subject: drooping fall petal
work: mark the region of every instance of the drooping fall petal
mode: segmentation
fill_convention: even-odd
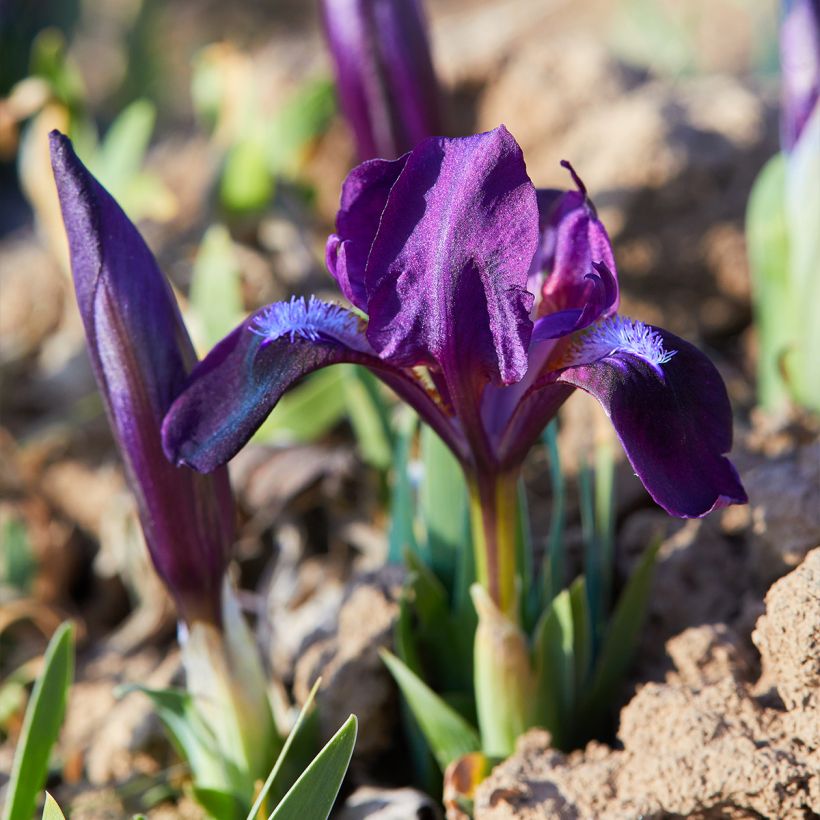
[[[182,388],[196,358],[172,292],[143,239],[114,200],[84,168],[66,137],[54,131],[51,136],[52,162],[68,238],[73,277],[93,368],[139,509],[140,518],[152,560],[177,601],[183,617],[189,621],[200,618],[218,623],[222,583],[234,531],[234,511],[226,470],[206,477],[169,464],[162,451],[160,429],[164,414]]]
[[[598,399],[610,418],[634,469],[654,500],[670,514],[680,517],[699,517],[730,504],[746,502],[747,498],[734,467],[725,456],[732,444],[732,415],[727,393],[719,373],[709,359],[689,343],[665,331],[618,317],[605,321],[583,340],[573,355],[576,363],[564,370],[557,380],[583,389]]]
[[[193,371],[188,386],[170,408],[162,428],[167,458],[206,473],[223,464],[240,450],[274,408],[284,392],[304,376],[322,367],[344,362],[364,364],[369,367],[413,406],[453,446],[452,432],[426,392],[408,376],[380,361],[359,329],[357,316],[343,308],[316,300],[293,299],[268,306],[247,319],[219,343]]]

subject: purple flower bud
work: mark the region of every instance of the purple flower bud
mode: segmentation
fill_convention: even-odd
[[[782,82],[781,139],[784,151],[791,151],[799,139],[818,102],[820,94],[820,0],[784,0],[780,38],[780,47]]]
[[[160,426],[164,415],[185,384],[196,357],[171,290],[142,237],[111,196],[100,185],[78,159],[68,138],[55,131],[50,135],[52,163],[69,244],[72,271],[93,369],[138,507],[147,544],[154,565],[175,598],[182,618],[189,624],[198,619],[219,624],[223,578],[234,533],[234,507],[225,467],[207,476],[168,463],[162,451]]]
[[[364,160],[376,157],[394,158],[410,150],[424,138],[441,132],[437,81],[432,64],[421,0],[322,0],[322,14],[326,36],[335,68],[340,104],[354,133],[360,158]]]

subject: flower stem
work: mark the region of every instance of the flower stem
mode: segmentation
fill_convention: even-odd
[[[516,542],[518,515],[518,470],[500,474],[467,476],[470,496],[470,510],[478,581],[489,594],[496,606],[516,624],[519,620],[516,580]]]

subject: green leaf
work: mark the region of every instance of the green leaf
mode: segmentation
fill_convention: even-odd
[[[217,746],[214,734],[201,718],[193,699],[187,692],[177,689],[156,690],[136,684],[128,684],[117,689],[117,696],[121,697],[131,692],[140,692],[149,697],[174,746],[179,754],[189,765],[197,794],[202,794],[206,811],[211,804],[219,803],[224,808],[226,802],[221,795],[230,794],[239,799],[231,786],[234,781]]]
[[[407,550],[419,554],[420,550],[414,532],[414,491],[409,471],[411,450],[418,424],[418,417],[408,407],[399,407],[395,430],[393,461],[393,470],[391,476],[389,544],[388,551],[388,562],[399,563]]]
[[[388,403],[375,377],[364,368],[355,365],[343,366],[345,401],[350,422],[355,434],[358,447],[364,460],[373,467],[382,471],[387,470],[391,463],[393,447],[388,416]]]
[[[222,172],[220,187],[220,200],[227,210],[240,214],[253,213],[262,211],[274,197],[274,178],[268,166],[268,161],[263,141],[251,135],[231,147],[227,154]]]
[[[238,820],[244,813],[244,807],[242,801],[232,792],[216,788],[201,787],[194,783],[191,788],[191,794],[197,802],[205,811],[209,817],[215,820]]]
[[[447,588],[452,587],[460,550],[470,549],[469,536],[469,505],[466,484],[462,469],[454,456],[436,433],[428,425],[422,425],[420,435],[420,450],[423,467],[423,476],[419,493],[419,513],[426,529],[431,569]]]
[[[29,590],[37,569],[37,562],[33,554],[25,523],[20,519],[12,517],[3,523],[0,535],[0,584],[6,584],[17,590],[24,592]]]
[[[42,815],[42,820],[66,820],[58,804],[50,793],[46,792],[45,798],[45,802]]]
[[[311,710],[321,683],[321,677],[314,684],[298,715],[293,727],[285,741],[272,769],[261,789],[248,815],[246,820],[254,820],[265,804],[268,794],[276,794],[280,785],[277,780],[282,772],[289,757],[292,746],[302,730],[307,716]]]
[[[467,753],[480,750],[481,744],[477,731],[454,709],[432,690],[400,660],[390,652],[383,650],[380,654],[400,689],[427,740],[440,767],[443,771],[450,762]]]
[[[201,325],[206,349],[210,348],[231,331],[242,319],[244,314],[240,271],[230,234],[223,225],[213,225],[205,233],[194,263],[190,291],[190,302]]]
[[[590,686],[583,700],[582,710],[594,724],[599,716],[609,708],[612,700],[622,683],[633,657],[639,634],[643,624],[657,556],[661,543],[659,537],[645,551],[622,593],[609,623],[600,654],[596,662]]]
[[[589,679],[592,661],[592,652],[589,599],[586,587],[585,578],[582,576],[577,578],[570,587],[570,602],[572,611],[573,631],[573,652],[575,663],[575,689],[581,689]]]
[[[752,297],[758,341],[758,397],[765,408],[772,409],[784,406],[788,400],[788,390],[782,374],[784,358],[795,346],[795,332],[798,325],[794,295],[789,266],[790,251],[786,209],[786,157],[779,153],[766,164],[754,183],[747,207],[746,222],[747,243],[752,281]]]
[[[569,589],[565,589],[555,596],[544,612],[535,630],[533,651],[536,681],[536,695],[535,722],[551,732],[553,744],[558,748],[567,748],[569,741],[569,728],[575,712],[576,702],[573,613]]]
[[[67,621],[57,629],[51,639],[45,653],[43,670],[35,683],[25,715],[19,741],[14,755],[3,820],[30,820],[34,813],[38,796],[46,779],[51,751],[61,728],[69,688],[73,678],[74,658],[73,627]]]
[[[557,440],[558,433],[557,420],[553,420],[546,428],[542,437],[548,448],[550,477],[553,497],[547,549],[543,574],[545,600],[550,601],[563,590],[565,572],[564,563],[565,486],[564,478],[561,469]]]
[[[257,431],[252,440],[256,443],[279,444],[314,441],[328,432],[344,418],[346,410],[344,387],[344,371],[341,364],[312,373],[297,387],[284,395],[273,411]]]
[[[101,181],[115,196],[119,197],[127,191],[128,184],[141,170],[154,128],[156,117],[156,107],[148,100],[140,99],[130,104],[119,114],[108,130],[101,144],[93,163],[93,169]]]
[[[357,719],[352,714],[300,776],[270,816],[268,820],[326,820],[331,811],[348,768],[357,736]]]
[[[791,357],[785,363],[795,399],[802,405],[820,413],[820,324],[816,313],[820,302],[820,186],[820,104],[815,104],[813,112],[787,159],[786,182],[786,214],[789,242],[789,277],[794,309],[795,329],[795,342]]]
[[[292,173],[297,171],[304,157],[306,147],[317,137],[326,130],[336,108],[333,84],[325,78],[305,84],[296,94],[279,112],[277,116],[272,120],[266,140],[269,166],[274,173]]]
[[[475,615],[472,622],[466,622],[457,614],[451,612],[447,592],[441,582],[417,555],[407,550],[405,560],[411,573],[410,588],[412,592],[413,610],[418,620],[415,630],[415,641],[428,661],[430,677],[443,691],[469,691],[471,684]]]

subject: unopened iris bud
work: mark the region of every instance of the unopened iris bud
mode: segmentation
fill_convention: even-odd
[[[437,81],[433,68],[421,0],[321,0],[324,28],[334,65],[341,107],[354,133],[361,160],[375,157],[394,158],[410,150],[424,138],[441,132]]]
[[[197,620],[219,624],[223,580],[234,533],[234,507],[225,467],[206,476],[169,463],[163,454],[160,429],[163,416],[182,389],[197,358],[170,287],[140,234],[118,205],[79,161],[68,138],[55,131],[50,135],[52,163],[69,244],[72,273],[93,369],[139,510],[140,519],[152,561],[176,601],[181,616],[189,625]]]
[[[804,133],[805,128],[818,104],[820,93],[820,0],[785,0],[783,7],[783,17],[780,36],[780,48],[782,79],[781,137],[784,151],[790,152]],[[814,150],[820,152],[820,144]]]

